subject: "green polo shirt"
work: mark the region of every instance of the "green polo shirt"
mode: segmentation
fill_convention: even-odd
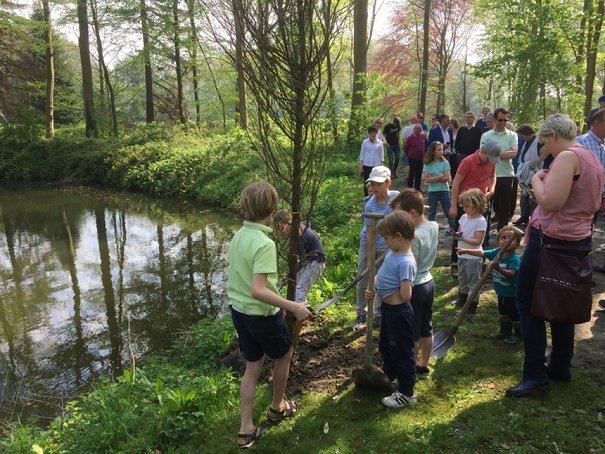
[[[518,141],[517,134],[513,131],[506,129],[502,132],[497,132],[493,130],[490,130],[482,134],[480,143],[481,148],[487,140],[494,140],[499,143],[503,152],[510,150],[514,147],[516,150],[518,147]],[[514,169],[512,163],[512,159],[505,159],[498,162],[495,169],[496,177],[514,177],[515,175]]]
[[[227,294],[229,303],[236,311],[249,315],[257,315],[266,316],[273,315],[279,311],[278,307],[267,304],[252,297],[251,287],[253,274],[268,274],[267,281],[267,288],[277,294],[277,268],[276,249],[274,241],[268,236],[273,230],[268,226],[248,221],[244,221],[243,225],[235,234],[230,244],[229,253],[229,265]]]

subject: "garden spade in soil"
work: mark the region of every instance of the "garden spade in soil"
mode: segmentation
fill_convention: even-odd
[[[355,369],[352,373],[353,378],[356,388],[386,392],[392,392],[391,384],[387,376],[381,371],[372,365],[372,358],[374,347],[372,328],[373,328],[373,301],[369,300],[367,306],[366,341],[365,362],[364,367],[360,369]],[[368,255],[369,259],[368,276],[368,289],[374,292],[374,280],[376,272],[375,251],[375,242],[371,242],[369,245]],[[371,219],[371,225],[375,233],[376,231],[377,220],[385,216],[381,214],[371,213],[366,213],[364,216]]]
[[[433,346],[431,353],[431,357],[439,358],[443,357],[456,343],[455,334],[462,323],[469,308],[485,282],[488,278],[493,269],[492,263],[497,261],[502,253],[509,247],[510,243],[514,240],[515,236],[511,235],[508,239],[504,247],[502,247],[480,278],[480,280],[468,296],[466,301],[456,318],[453,325],[450,329],[437,332],[434,337]],[[519,229],[511,226],[513,231],[522,236],[523,232]]]

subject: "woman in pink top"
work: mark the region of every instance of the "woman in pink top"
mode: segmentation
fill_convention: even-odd
[[[538,258],[541,247],[540,243],[581,247],[591,247],[592,222],[594,214],[600,207],[604,175],[603,168],[591,151],[578,145],[576,141],[577,126],[567,115],[555,114],[544,122],[539,132],[539,139],[544,145],[540,152],[542,160],[550,154],[555,158],[548,170],[540,170],[532,177],[532,185],[538,205],[533,214],[531,222],[526,231],[526,247],[518,274],[517,307],[520,317],[525,356],[522,381],[516,386],[508,390],[506,396],[523,397],[550,390],[549,380],[568,382],[571,378],[570,367],[574,346],[574,324],[551,323],[552,351],[548,368],[545,363],[546,337],[545,322],[531,314],[532,296],[537,276]],[[583,258],[588,252],[560,248],[557,253]]]
[[[408,157],[409,165],[409,172],[407,185],[409,188],[414,187],[415,189],[420,191],[420,187],[423,167],[423,157],[426,146],[426,137],[422,132],[422,126],[418,124],[414,126],[413,133],[405,140],[404,147],[404,154]]]

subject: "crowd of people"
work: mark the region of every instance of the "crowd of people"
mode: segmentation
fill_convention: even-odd
[[[466,112],[464,127],[446,115],[436,116],[430,130],[420,112],[410,118],[410,124],[403,128],[398,116],[381,131],[382,120],[375,120],[361,146],[358,170],[364,181],[364,213],[373,213],[365,218],[358,251],[358,275],[363,277],[374,262],[378,269],[373,287],[363,278],[357,284],[355,329],[367,328],[367,302],[373,301],[384,373],[392,383],[393,392],[381,400],[386,407],[401,408],[416,404],[414,389],[417,375],[430,374],[429,359],[433,346],[432,316],[435,287],[431,271],[437,252],[439,226],[435,220],[437,207],[440,203],[448,225],[444,233],[452,239],[452,267],[458,278],[458,306],[467,305],[470,317],[478,310],[479,297],[469,298],[481,278],[483,258],[491,261],[488,266],[498,299],[499,329],[491,337],[513,344],[523,342],[524,351],[522,380],[505,395],[519,398],[549,391],[551,380],[570,381],[573,350],[574,324],[551,322],[552,354],[546,361],[546,321],[531,312],[540,250],[547,246],[563,254],[581,259],[590,251],[592,228],[605,197],[605,107],[593,111],[589,119],[590,131],[578,137],[578,126],[566,115],[556,114],[545,120],[537,133],[531,125],[522,125],[515,131],[507,110],[485,108],[477,122],[473,112]],[[325,259],[319,238],[306,223],[299,227],[299,277],[301,285],[294,302],[278,294],[276,252],[270,226],[278,204],[277,192],[269,183],[259,181],[249,184],[241,194],[240,205],[245,221],[232,240],[229,253],[228,301],[246,366],[240,393],[240,430],[236,441],[239,448],[252,447],[261,432],[252,417],[255,389],[265,356],[274,359],[272,402],[265,416],[273,424],[297,414],[299,403],[284,399],[292,350],[291,335],[281,313],[288,310],[298,322],[312,316],[306,304],[306,293],[323,268]],[[522,235],[510,224],[517,202],[518,183],[521,188],[521,215],[514,224],[526,227],[524,256],[516,254]],[[274,228],[285,235],[291,235],[292,219],[288,212],[279,212],[273,221]],[[408,161],[408,188],[400,192],[391,189],[392,180]],[[492,209],[497,227],[497,247],[488,248]],[[421,183],[427,183],[429,209],[427,218]],[[372,220],[378,214],[383,218],[377,225]],[[387,149],[387,167],[384,163],[384,145]],[[407,159],[401,160],[401,147]]]

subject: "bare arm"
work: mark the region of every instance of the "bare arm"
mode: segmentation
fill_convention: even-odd
[[[458,256],[459,255],[466,254],[474,256],[483,258],[484,254],[483,250],[469,249],[460,248],[456,248]],[[465,241],[469,242],[465,238],[464,242]]]
[[[485,231],[475,231],[474,236],[472,237],[463,237],[462,240],[471,245],[482,245],[485,234]]]
[[[560,209],[565,205],[570,193],[574,175],[579,172],[580,168],[579,160],[575,153],[566,150],[560,153],[552,164],[550,170],[546,171],[542,170],[538,171],[532,178],[532,186],[537,203],[543,207],[547,211],[556,211]],[[550,176],[544,181],[547,174]]]
[[[451,207],[449,213],[450,217],[456,217],[458,210],[458,201],[459,191],[460,185],[463,179],[460,173],[457,173],[452,183],[451,194]]]
[[[304,304],[298,304],[292,301],[286,299],[268,289],[266,285],[268,275],[265,273],[256,273],[252,275],[251,289],[252,297],[267,304],[292,312],[299,321],[308,318],[311,314]]]
[[[517,270],[513,269],[507,269],[501,268],[499,263],[496,261],[492,261],[491,264],[492,268],[498,272],[502,275],[508,278],[513,278],[517,275]]]
[[[399,294],[403,302],[410,301],[412,294],[412,286],[410,281],[408,280],[403,280],[402,282],[401,280]]]
[[[495,191],[496,183],[496,178],[495,173],[490,177],[489,184],[489,189],[487,195],[486,193],[486,197],[489,201],[493,195]]]

